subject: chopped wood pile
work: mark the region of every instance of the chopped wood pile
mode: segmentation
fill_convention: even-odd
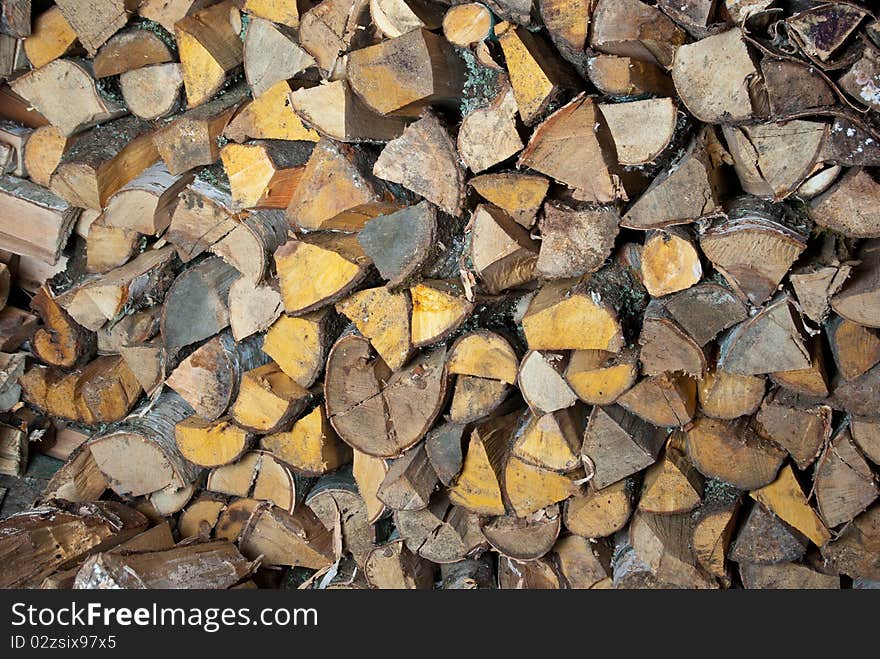
[[[867,3],[752,0],[322,0],[318,3],[269,0],[3,0],[0,23],[0,456],[0,588],[880,588],[880,78],[880,22]]]

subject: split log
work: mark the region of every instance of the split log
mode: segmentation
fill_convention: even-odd
[[[183,397],[201,418],[209,421],[218,419],[235,400],[240,390],[240,383],[244,374],[265,362],[267,358],[260,349],[259,336],[237,344],[228,332],[224,332],[201,346],[178,365],[166,380],[166,385]]]
[[[462,469],[464,457],[464,445],[466,437],[470,434],[470,425],[453,422],[446,422],[434,428],[427,436],[425,440],[425,449],[432,466],[439,480],[443,485],[448,486],[455,481]]]
[[[261,447],[273,453],[285,462],[307,474],[314,475],[322,475],[330,472],[349,462],[352,456],[352,450],[341,441],[329,422],[324,405],[321,404],[294,422],[290,429],[263,437],[260,442]]]
[[[434,584],[434,566],[424,559],[410,551],[402,540],[396,540],[375,548],[370,552],[365,561],[364,569],[365,577],[373,588],[398,590],[403,589],[432,589]]]
[[[109,355],[97,358],[81,369],[67,373],[54,368],[35,366],[28,370],[21,379],[23,398],[34,406],[50,415],[91,425],[114,422],[123,419],[137,403],[142,389],[131,371],[119,356]]]
[[[759,313],[728,331],[721,340],[718,362],[718,367],[732,374],[751,375],[808,368],[811,362],[809,353],[800,329],[800,319],[789,296],[781,296],[764,307]]]
[[[840,589],[840,580],[839,575],[824,574],[799,564],[793,563],[780,563],[769,565],[762,565],[740,564],[740,576],[746,589],[781,589],[785,590],[796,589],[802,590],[811,589]]]
[[[226,508],[226,501],[225,497],[211,493],[204,493],[190,503],[180,516],[178,520],[177,530],[181,538],[185,539],[193,537],[210,538],[219,519],[220,515]]]
[[[806,469],[822,452],[831,434],[831,408],[825,405],[806,405],[800,402],[797,397],[780,390],[772,398],[765,401],[756,417],[759,431],[766,437],[772,440],[790,453],[801,470]]]
[[[57,570],[76,564],[91,553],[102,551],[127,540],[145,529],[148,522],[143,515],[119,503],[113,502],[100,502],[80,504],[59,502],[14,515],[2,521],[3,539],[0,550],[6,566],[0,586],[4,588],[36,588],[48,576]]]
[[[13,91],[23,97],[65,137],[69,137],[88,128],[126,114],[124,107],[119,103],[102,95],[97,87],[89,65],[82,60],[66,59],[55,59],[44,66],[34,70],[12,81],[10,85]]]
[[[871,174],[870,170],[861,168],[852,168],[839,179],[836,184],[819,196],[811,200],[809,208],[809,216],[819,225],[853,238],[880,238],[880,216],[874,202],[880,193],[880,185]]]
[[[831,534],[816,512],[810,507],[790,465],[786,465],[780,472],[775,481],[749,493],[751,497],[784,522],[805,536],[816,545],[821,547],[831,539]]]
[[[134,115],[149,120],[163,119],[176,112],[180,105],[180,92],[184,83],[181,65],[176,62],[172,62],[144,67],[122,73],[119,80],[121,92],[127,106]]]
[[[490,554],[485,554],[479,559],[466,559],[441,565],[440,570],[442,581],[442,589],[447,590],[459,590],[490,589],[495,588],[495,580],[494,569],[490,562]]]
[[[519,368],[517,383],[527,404],[535,414],[547,414],[570,407],[576,402],[577,397],[564,379],[565,362],[564,355],[557,353],[530,351],[524,357]]]
[[[242,144],[229,143],[221,150],[221,157],[229,182],[233,203],[236,210],[244,208],[265,208],[282,209],[288,206],[298,184],[310,152],[310,146],[302,147],[300,143],[292,143],[276,140],[267,140],[261,142]]]
[[[439,241],[450,242],[440,232],[435,208],[426,201],[370,220],[358,234],[358,240],[366,255],[374,264],[389,288],[398,288],[422,273],[431,269],[442,256],[442,247],[437,246]]]
[[[392,371],[398,371],[404,366],[413,350],[410,341],[409,321],[411,312],[411,303],[406,293],[392,293],[385,287],[362,290],[352,294],[336,304],[336,310],[350,319],[363,336],[369,340],[370,344],[385,365]]]
[[[64,458],[65,462],[48,482],[43,492],[43,501],[57,499],[80,503],[92,502],[98,500],[109,487],[109,481],[101,471],[94,457],[85,442],[88,436],[81,436],[81,442]]]
[[[168,33],[174,33],[174,26],[179,20],[211,4],[216,0],[143,0],[137,10],[139,15],[144,18],[159,23]]]
[[[727,580],[727,563],[732,538],[736,528],[741,496],[739,491],[715,480],[711,480],[706,483],[703,503],[694,514],[694,518],[691,544],[695,558],[700,566],[717,579]]]
[[[430,497],[439,481],[428,457],[424,444],[421,444],[392,461],[384,480],[377,490],[377,496],[390,510],[415,510],[427,508]]]
[[[809,540],[801,534],[787,525],[761,505],[756,503],[740,527],[739,531],[732,545],[729,558],[737,563],[746,564],[773,564],[799,560],[804,556]]]
[[[409,117],[418,117],[424,107],[451,103],[461,95],[465,74],[464,63],[445,39],[422,28],[372,46],[353,51],[349,54],[346,69],[347,80],[353,90],[369,108],[381,115],[391,114]],[[319,61],[321,68],[329,69]]]
[[[566,380],[580,400],[590,405],[610,405],[635,384],[638,374],[638,355],[636,351],[626,349],[617,354],[600,350],[572,350],[566,366],[565,375]]]
[[[86,48],[90,55],[94,55],[103,43],[126,24],[130,15],[137,7],[137,2],[133,0],[110,0],[99,7],[95,7],[89,0],[61,0],[58,5],[68,22],[76,33],[79,41]]]
[[[142,29],[119,31],[102,46],[93,60],[93,75],[98,79],[121,74],[146,66],[168,62],[173,60],[171,51],[168,46],[156,33]]]
[[[821,516],[829,527],[834,527],[851,520],[866,509],[880,494],[876,480],[869,466],[856,447],[848,430],[843,430],[830,443],[817,464],[814,482],[814,491]]]
[[[684,453],[684,435],[680,431],[671,435],[667,443],[664,455],[646,470],[638,507],[643,512],[655,514],[680,514],[690,512],[702,504],[703,490],[703,478]]]
[[[393,116],[382,116],[369,109],[351,89],[345,80],[336,80],[331,82],[313,87],[302,87],[288,95],[289,106],[304,123],[311,127],[317,142],[317,132],[327,137],[343,142],[376,141],[388,141],[399,137],[407,126],[405,118]]]
[[[110,196],[158,160],[158,154],[152,140],[149,124],[139,119],[128,117],[97,127],[79,139],[62,157],[51,179],[51,190],[78,207],[102,210]]]
[[[506,289],[519,287],[534,279],[537,260],[537,246],[527,231],[504,212],[490,205],[480,204],[474,211],[471,221],[470,259],[476,272],[489,293],[498,293]]]
[[[217,256],[203,260],[180,275],[167,291],[163,307],[161,326],[161,334],[166,348],[173,353],[184,347],[212,336],[229,325],[227,302],[229,288],[238,275],[234,269]]]
[[[856,266],[852,274],[838,293],[831,299],[831,306],[838,315],[852,322],[868,327],[876,328],[880,327],[880,315],[877,311],[877,302],[880,297],[880,241],[876,240],[866,241],[859,253],[860,265]]]
[[[229,464],[238,460],[249,447],[251,437],[249,433],[224,418],[214,421],[209,421],[194,415],[182,420],[175,425],[175,442],[180,453],[186,460],[200,467],[212,468]]]
[[[757,196],[778,201],[790,196],[813,172],[820,156],[820,150],[827,136],[828,124],[818,122],[796,120],[782,124],[774,123],[740,127],[724,126],[723,130],[729,151],[734,160],[735,170],[744,191]]]
[[[561,589],[562,585],[561,578],[548,558],[536,561],[521,562],[511,558],[503,557],[499,560],[498,575],[498,589],[548,590]]]
[[[599,109],[607,124],[615,145],[619,163],[623,165],[636,166],[654,162],[659,158],[670,145],[675,136],[678,123],[678,110],[674,102],[667,98],[659,98],[624,103],[600,104]]]
[[[561,516],[558,504],[538,511],[527,517],[501,516],[483,521],[481,529],[489,544],[503,557],[526,561],[539,559],[549,553],[554,547],[561,528]]]
[[[474,2],[451,6],[446,12],[442,20],[443,33],[447,40],[454,45],[461,47],[467,47],[486,40],[492,34],[494,21],[491,11],[485,6],[479,3]]]
[[[760,77],[750,56],[740,29],[734,28],[690,44],[679,46],[671,71],[676,90],[687,109],[699,120],[708,123],[741,123],[753,118],[759,109],[753,99],[760,85]],[[704,93],[708,88],[713,90],[711,94]]]
[[[468,300],[460,280],[446,280],[425,279],[409,289],[412,308],[410,327],[413,347],[420,347],[436,343],[453,333],[465,322],[474,308],[474,304]]]
[[[367,274],[369,262],[355,236],[349,234],[329,233],[303,234],[300,238],[288,241],[275,251],[275,262],[285,309],[288,314],[301,314],[310,312],[330,304],[342,298],[363,281]],[[323,277],[316,279],[310,278],[314,272],[323,272]]]
[[[526,166],[550,177],[574,190],[575,196],[583,201],[599,203],[608,203],[627,196],[621,185],[611,136],[594,100],[583,95],[579,96],[552,114],[536,128],[518,161],[518,166]]]
[[[625,0],[618,2],[611,0],[599,0],[594,7],[591,19],[590,45],[598,51],[652,62],[664,67],[669,67],[677,50],[686,40],[686,33],[657,8],[645,4],[636,0]]]
[[[694,418],[697,402],[696,381],[685,376],[665,375],[645,377],[617,399],[619,405],[649,423],[662,427],[684,427]]]
[[[620,407],[614,406],[604,408],[595,406],[589,418],[581,451],[585,463],[593,474],[591,481],[594,487],[600,490],[645,468],[654,463],[665,439],[663,431],[653,427]]]
[[[157,130],[153,135],[153,140],[160,156],[171,174],[179,175],[195,167],[211,165],[219,158],[220,148],[218,138],[223,132],[238,107],[246,97],[248,89],[243,83],[232,87],[214,99],[173,118],[171,122]]]
[[[105,226],[126,229],[145,235],[159,235],[170,225],[179,194],[192,180],[190,175],[173,176],[161,161],[146,169],[112,195],[108,200],[103,213],[103,222]]]
[[[300,45],[313,56],[324,78],[334,78],[345,77],[346,53],[361,46],[373,43],[377,40],[375,32],[369,25],[369,0],[332,0],[310,8],[301,16],[298,36]]]
[[[424,27],[432,30],[440,27],[443,16],[443,7],[436,7],[422,0],[370,0],[370,16],[375,27],[385,36],[391,38],[400,36],[412,30]]]
[[[750,425],[748,419],[726,422],[705,417],[697,418],[687,432],[687,455],[700,472],[708,478],[715,478],[743,490],[754,490],[770,483],[775,479],[784,458],[784,452],[760,437]]]
[[[218,590],[230,588],[250,575],[257,565],[247,561],[233,544],[227,541],[184,544],[161,551],[145,551],[134,553],[100,553],[87,559],[76,575],[74,589],[185,589]],[[176,569],[172,571],[167,570],[169,565],[174,565]]]
[[[247,138],[258,139],[284,140],[318,142],[321,138],[316,131],[304,124],[301,118],[294,112],[293,97],[290,82],[283,80],[272,85],[253,100],[244,105],[224,130],[224,136],[236,142],[244,142]],[[326,87],[318,85],[322,89]]]
[[[661,96],[671,95],[674,91],[673,83],[660,67],[650,62],[637,59],[631,57],[599,54],[588,58],[586,64],[587,75],[594,86],[606,95],[618,97],[631,97],[646,94]]]
[[[354,335],[348,335],[336,342],[327,358],[327,372],[324,383],[324,392],[328,415],[335,430],[343,440],[355,449],[379,457],[392,457],[416,444],[430,428],[440,411],[446,390],[445,348],[439,348],[416,357],[403,369],[391,374],[383,361],[372,357],[368,340]]]
[[[243,66],[245,75],[255,99],[260,97],[279,82],[288,80],[315,64],[315,60],[298,44],[292,32],[287,28],[296,26],[284,26],[282,21],[274,21],[258,16],[253,16],[248,24],[243,46]]]
[[[31,306],[39,314],[44,326],[36,331],[32,340],[32,348],[35,355],[48,365],[69,368],[76,367],[92,356],[96,348],[95,336],[76,323],[58,304],[45,285],[32,299]]]
[[[522,321],[524,333],[530,350],[574,350],[595,349],[618,353],[623,348],[623,334],[614,309],[598,295],[593,295],[582,286],[572,286],[572,281],[564,281],[544,285],[532,299]]]
[[[468,185],[472,187],[486,200],[505,211],[522,226],[529,229],[534,223],[538,212],[549,188],[549,181],[545,178],[538,175],[515,172],[504,172],[496,174],[485,174],[469,179]]]
[[[503,21],[494,27],[494,32],[503,50],[520,117],[527,126],[535,125],[549,110],[552,106],[558,103],[566,92],[578,88],[576,76],[569,66],[557,58],[548,44],[541,36]]]
[[[766,384],[764,376],[730,374],[722,370],[710,369],[698,383],[698,391],[700,410],[707,416],[719,419],[731,420],[743,416],[754,414],[761,405],[765,392]]]
[[[581,465],[580,451],[583,439],[585,421],[583,410],[574,407],[555,412],[530,417],[526,425],[517,434],[513,441],[511,454],[532,465],[545,469],[564,473],[578,469]]]
[[[246,277],[240,277],[230,286],[228,302],[230,321],[230,327],[234,338],[239,341],[258,333],[265,332],[283,312],[283,303],[274,281],[262,284],[256,284]]]
[[[700,346],[704,346],[724,330],[745,320],[748,316],[745,305],[728,289],[720,285],[708,282],[699,284],[670,296],[663,301],[663,305],[673,318]]]
[[[309,489],[311,482],[270,453],[260,450],[246,452],[237,462],[213,468],[209,473],[205,487],[208,491],[266,502],[289,513],[304,508],[300,504],[304,501]]]
[[[138,496],[152,493],[168,488],[184,488],[192,482],[198,473],[198,469],[184,459],[177,448],[174,433],[175,425],[191,414],[192,410],[180,396],[172,392],[165,392],[154,402],[149,401],[130,415],[117,426],[95,436],[86,444],[101,471],[109,480],[111,488],[118,493]]]
[[[342,551],[350,553],[359,566],[363,567],[368,555],[376,545],[376,527],[369,523],[366,505],[359,493],[352,476],[347,470],[342,470],[324,476],[317,481],[306,500],[307,505],[328,529],[342,536]]]
[[[479,520],[477,516],[460,507],[451,505],[448,496],[435,496],[428,508],[416,511],[396,511],[394,515],[395,524],[410,551],[432,562],[442,564],[455,563],[469,556],[478,554],[487,544],[479,529]]]
[[[860,578],[875,580],[880,576],[880,567],[875,549],[880,530],[879,507],[874,506],[866,512],[858,516],[838,534],[835,540],[821,548],[823,557],[831,568],[856,579]]]
[[[611,252],[618,233],[619,215],[613,208],[581,210],[570,208],[556,202],[546,202],[543,207],[539,223],[541,234],[541,245],[536,266],[537,271],[544,279],[557,279],[579,277],[599,269]]]
[[[271,362],[243,373],[237,396],[230,409],[230,413],[238,425],[246,429],[262,433],[276,432],[301,413],[311,399],[311,393],[289,378],[275,363]]]
[[[72,139],[63,136],[55,126],[50,125],[36,128],[31,135],[24,148],[24,158],[25,168],[31,181],[43,187],[49,188],[51,177],[65,152],[72,144]]]
[[[471,433],[461,472],[449,488],[450,501],[476,514],[498,516],[506,513],[503,491],[503,478],[505,462],[509,451],[509,445],[522,414],[514,412],[507,415],[488,420],[475,427]]]
[[[314,148],[287,211],[288,218],[292,224],[305,230],[332,229],[347,231],[359,231],[372,218],[398,209],[395,199],[383,183],[372,175],[372,161],[364,152],[347,145],[336,144],[328,140],[321,140]]]
[[[400,136],[387,144],[373,166],[373,174],[381,179],[400,184],[431,202],[450,215],[456,216],[461,215],[465,192],[464,176],[452,138],[434,113],[426,111],[419,120],[409,125]]]
[[[243,46],[237,30],[233,26],[230,12],[233,8],[232,2],[227,0],[180,19],[173,25],[179,52],[188,107],[193,108],[202,104],[211,99],[221,88],[226,80],[226,74],[243,63]]]
[[[666,230],[650,232],[646,238],[641,254],[641,273],[644,286],[653,297],[660,297],[686,289],[699,282],[702,276],[702,270],[699,253],[690,236],[685,230],[679,227],[672,227]]]
[[[615,588],[680,588],[697,589],[718,588],[717,582],[702,572],[690,546],[693,522],[690,515],[655,515],[638,511],[633,519],[628,537],[618,539],[613,564],[613,582]]]
[[[366,507],[368,520],[372,525],[388,512],[385,505],[377,496],[377,492],[387,473],[389,460],[372,456],[353,448],[352,473],[357,487]]]
[[[628,209],[622,219],[621,226],[637,229],[660,228],[671,225],[690,223],[704,216],[711,216],[722,208],[721,197],[724,183],[721,166],[729,156],[719,142],[713,130],[707,127],[698,132],[682,155],[667,169],[661,172],[641,195]]]
[[[148,306],[167,291],[171,285],[175,275],[173,247],[167,246],[159,249],[152,249],[144,252],[125,264],[93,279],[88,280],[64,294],[87,298],[96,312],[95,317],[100,325],[109,320],[114,320]],[[76,320],[90,329],[97,328],[79,320],[69,305],[67,311]]]
[[[850,432],[855,443],[864,455],[875,464],[880,464],[880,421],[872,419],[853,417],[850,422]]]
[[[589,485],[586,491],[575,495],[564,503],[564,526],[572,533],[591,539],[611,536],[626,526],[634,507],[633,496],[633,480],[624,478],[602,489],[596,489],[594,485]]]
[[[241,532],[248,521],[253,511],[259,506],[261,502],[250,498],[238,498],[231,501],[224,509],[221,513],[214,528],[214,535],[216,539],[225,539],[234,542],[238,542]]]
[[[119,352],[145,392],[152,395],[158,387],[163,384],[168,374],[173,368],[173,361],[164,346],[159,336],[147,341],[119,346]]]
[[[3,210],[0,226],[0,247],[15,253],[33,257],[52,264],[57,263],[71,233],[79,211],[59,196],[25,179],[3,174],[0,178],[0,206]]]
[[[39,321],[38,317],[8,305],[0,311],[0,351],[9,352],[18,349],[23,343],[31,338],[37,328]]]
[[[508,85],[504,85],[488,106],[476,108],[463,118],[457,139],[458,151],[466,166],[476,173],[483,171],[517,154],[524,146],[518,134],[515,117],[517,110],[513,89]]]
[[[778,371],[770,374],[771,380],[777,384],[796,393],[809,397],[824,398],[829,395],[829,383],[822,346],[815,340],[807,344],[810,360],[810,364],[807,368],[797,369],[789,371]]]
[[[234,213],[231,195],[226,181],[214,180],[214,171],[208,169],[200,171],[198,176],[181,191],[178,196],[179,200],[171,215],[171,222],[165,235],[165,239],[176,247],[178,255],[182,262],[187,263],[209,249],[227,234],[238,226],[240,218]]]
[[[746,296],[754,304],[761,304],[771,296],[788,270],[804,249],[807,241],[805,227],[796,225],[791,217],[786,217],[775,208],[748,198],[738,198],[726,217],[713,222],[700,238],[700,246],[706,256],[723,275],[733,288]]]
[[[669,317],[662,305],[656,301],[652,301],[645,312],[644,320],[639,338],[640,351],[639,358],[642,364],[642,372],[648,375],[661,375],[665,373],[682,373],[701,380],[706,371],[706,358],[699,346]]]
[[[268,503],[264,503],[256,507],[240,534],[239,546],[243,554],[254,557],[262,556],[262,562],[266,565],[285,565],[319,569],[329,567],[335,560],[332,534],[307,507],[301,507],[292,515]]]
[[[27,470],[29,450],[28,445],[29,441],[27,431],[19,427],[0,422],[0,474],[15,477],[22,477]]]

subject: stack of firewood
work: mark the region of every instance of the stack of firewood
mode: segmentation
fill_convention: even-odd
[[[329,0],[55,0],[3,0],[0,21],[0,299],[0,473],[0,496],[11,495],[39,452],[64,460],[30,507],[0,521],[0,587],[602,588],[879,587],[880,578],[880,177],[880,24],[867,3],[753,0]]]

